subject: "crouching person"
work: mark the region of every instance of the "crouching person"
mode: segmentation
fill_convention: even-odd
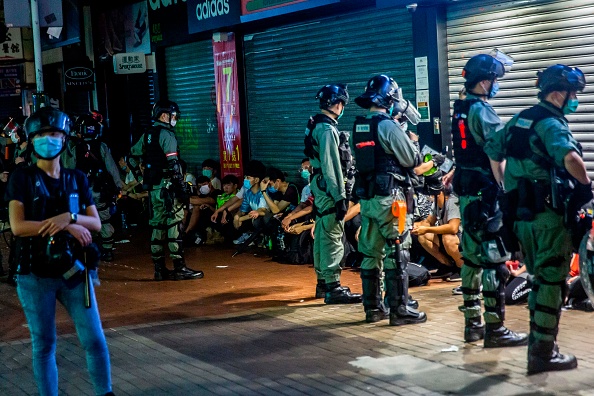
[[[102,328],[92,283],[88,279],[95,274],[96,266],[90,267],[91,261],[98,263],[98,249],[89,249],[92,244],[91,232],[100,231],[101,224],[87,179],[81,171],[61,168],[59,156],[65,147],[70,127],[70,120],[66,114],[52,108],[43,108],[29,117],[24,125],[38,160],[36,165],[17,169],[10,179],[6,197],[9,202],[9,216],[12,231],[16,238],[17,290],[30,330],[32,342],[34,373],[40,395],[58,395],[58,376],[55,353],[56,346],[55,303],[56,299],[63,305],[74,322],[79,339],[86,352],[89,371],[96,395],[112,395],[109,353]],[[89,261],[85,267],[85,256]],[[89,259],[94,252],[94,260]]]

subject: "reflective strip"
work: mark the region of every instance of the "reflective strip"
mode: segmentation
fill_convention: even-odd
[[[166,154],[166,157],[176,156],[179,154],[176,152],[172,152],[174,153],[170,153]]]

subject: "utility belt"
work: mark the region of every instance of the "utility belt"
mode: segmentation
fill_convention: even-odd
[[[394,190],[400,188],[404,190],[408,202],[408,193],[410,189],[410,194],[413,198],[414,192],[408,175],[404,175],[389,172],[383,173],[372,172],[372,173],[365,174],[357,173],[354,190],[357,197],[361,199],[370,199],[376,196],[391,196]],[[410,204],[411,209],[414,205]]]
[[[336,208],[334,207],[332,207],[326,210],[320,212],[314,203],[313,208],[313,214],[314,218],[321,218],[331,214],[335,214],[336,212]]]
[[[567,190],[558,186],[554,187],[555,183],[552,185],[546,182],[522,178],[518,180],[516,189],[505,194],[506,208],[506,215],[510,217],[513,221],[533,221],[537,214],[544,212],[547,207],[559,215],[565,215],[566,209],[565,201],[568,195]]]
[[[68,282],[75,282],[82,279],[82,275],[85,269],[94,270],[98,268],[100,257],[99,249],[95,243],[82,247],[72,235],[63,231],[53,236],[47,237],[16,237],[15,259],[18,264],[17,273],[24,275],[31,273],[41,277],[54,278],[61,278]]]

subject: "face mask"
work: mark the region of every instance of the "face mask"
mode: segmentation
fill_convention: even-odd
[[[245,189],[251,189],[252,186],[250,181],[248,179],[244,179],[243,185]]]
[[[389,115],[392,116],[394,110],[394,106],[392,103],[392,106],[388,109],[387,110]]]
[[[408,129],[408,122],[404,122],[400,124],[400,125],[404,132],[405,130],[405,133]]]
[[[16,133],[14,133],[10,135],[10,138],[13,143],[16,144],[18,143],[18,137]]]
[[[176,126],[177,120],[171,120],[170,123],[171,126],[174,127]]]
[[[44,136],[34,138],[33,143],[35,153],[42,159],[51,160],[57,157],[61,153],[63,145],[63,139],[60,137]]]
[[[206,195],[210,193],[210,187],[207,185],[202,185],[199,190],[202,195]]]
[[[276,193],[278,191],[275,187],[274,189],[274,186],[269,186],[268,189],[269,192],[272,193]]]
[[[301,172],[301,176],[302,178],[307,180],[309,181],[310,176],[310,172],[307,170],[302,170]]]
[[[490,94],[487,96],[490,98],[492,98],[496,96],[499,91],[499,83],[497,82],[493,82]]]
[[[563,112],[564,114],[568,114],[575,113],[576,112],[578,108],[579,102],[577,98],[573,98],[568,100],[566,105],[563,108]]]
[[[343,116],[344,112],[344,107],[343,109],[339,115],[338,115],[337,119],[339,119]]]
[[[207,177],[210,178],[212,177],[212,170],[207,169],[203,169],[202,171],[202,175]]]

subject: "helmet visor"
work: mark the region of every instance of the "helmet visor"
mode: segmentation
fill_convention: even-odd
[[[569,84],[573,90],[578,91],[582,91],[585,87],[586,82],[585,81],[585,74],[577,67],[570,70],[563,70],[562,74],[566,79]]]
[[[502,63],[506,72],[510,71],[512,67],[514,62],[513,58],[506,54],[504,52],[497,49],[493,49],[489,55],[490,55],[497,60]]]

